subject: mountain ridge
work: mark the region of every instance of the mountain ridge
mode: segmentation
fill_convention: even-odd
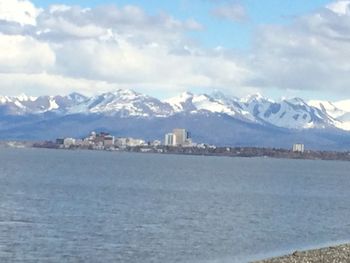
[[[136,116],[145,118],[158,117],[168,117],[181,112],[194,113],[202,111],[225,114],[244,121],[262,124],[266,124],[289,129],[301,129],[333,127],[350,131],[350,105],[350,101],[344,101],[337,103],[315,100],[307,102],[300,98],[282,99],[278,102],[258,94],[254,94],[243,98],[229,96],[217,91],[212,94],[194,94],[190,92],[185,92],[173,98],[162,100],[127,89],[119,89],[113,92],[108,92],[89,97],[75,92],[65,96],[58,95],[52,96],[41,96],[35,97],[22,94],[18,96],[0,96],[0,109],[3,114],[10,115],[42,114],[49,112],[66,115],[75,114],[91,114],[118,115],[122,117]]]
[[[350,144],[350,114],[347,110],[346,102],[341,102],[342,108],[337,108],[337,102],[313,101],[307,102],[300,98],[283,99],[277,101],[255,94],[242,98],[232,97],[216,91],[211,94],[197,94],[186,92],[169,99],[162,100],[131,90],[120,89],[113,91],[91,96],[74,93],[64,96],[59,95],[31,97],[23,94],[19,96],[0,96],[0,139],[43,140],[61,137],[81,137],[93,130],[110,132],[117,136],[133,136],[150,140],[163,138],[164,134],[177,127],[182,127],[191,131],[194,141],[221,145],[242,146],[287,147],[296,142],[304,143],[315,149],[347,149]]]

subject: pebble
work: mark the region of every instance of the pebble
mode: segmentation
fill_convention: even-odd
[[[284,256],[276,258],[268,259],[260,261],[256,261],[255,263],[350,263],[350,244],[346,244],[344,245],[327,247],[327,248],[318,249],[306,251],[296,251],[289,255]]]

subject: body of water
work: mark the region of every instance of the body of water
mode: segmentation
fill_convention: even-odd
[[[282,254],[298,249],[321,246],[350,240],[350,162],[289,160],[254,158],[234,158],[118,153],[87,151],[72,151],[25,149],[0,149],[0,262],[242,262]]]

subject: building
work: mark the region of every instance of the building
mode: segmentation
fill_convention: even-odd
[[[172,130],[174,131],[171,133],[167,133],[165,136],[165,145],[168,146],[175,146],[190,147],[194,145],[191,140],[190,137],[190,133],[185,130],[186,129],[177,128]]]
[[[165,145],[168,146],[176,146],[177,144],[177,139],[175,134],[173,133],[169,133],[165,135]]]
[[[104,136],[103,145],[106,147],[112,147],[114,144],[115,140],[114,136],[109,135],[105,135],[107,136]]]
[[[92,146],[94,145],[94,141],[89,137],[88,137],[84,139],[83,138],[82,145],[82,146],[87,147]]]
[[[175,134],[176,140],[176,145],[179,146],[184,146],[192,144],[192,142],[190,138],[190,133],[184,129],[180,129],[178,128],[173,130],[173,134]]]
[[[151,142],[150,145],[156,147],[161,145],[162,143],[162,142],[158,140],[155,140]]]
[[[141,139],[128,138],[116,138],[115,141],[115,145],[119,147],[131,147],[144,146],[148,144],[143,140]]]
[[[76,141],[74,138],[65,138],[63,142],[65,148],[68,148],[75,145]]]
[[[85,140],[89,142],[93,145],[101,147],[104,146],[110,147],[114,145],[114,136],[112,136],[108,133],[104,132],[96,133],[97,132],[92,132],[89,137],[85,138]]]
[[[127,138],[127,146],[131,147],[144,146],[148,144],[143,140],[141,139]]]
[[[305,144],[294,144],[293,147],[293,152],[296,152],[303,153],[305,148],[304,145]]]
[[[64,138],[57,138],[56,140],[56,144],[59,145],[64,145]]]
[[[129,139],[125,138],[116,138],[115,141],[115,145],[119,147],[126,147],[127,145],[127,140]]]
[[[175,134],[176,141],[176,145],[180,145],[178,146],[184,145],[187,139],[188,135],[186,130],[184,129],[174,129],[173,132],[174,136]]]

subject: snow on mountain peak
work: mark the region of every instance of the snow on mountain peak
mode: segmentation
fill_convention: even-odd
[[[59,106],[55,100],[54,98],[50,98],[49,102],[49,106],[47,110],[48,111],[50,111],[55,110],[59,108]]]
[[[142,117],[162,117],[170,115],[172,111],[171,105],[162,102],[155,98],[127,89],[118,89],[118,90],[111,92],[104,93],[87,99],[81,103],[70,108],[67,110],[71,113],[81,113],[88,114],[86,113],[103,114],[114,115],[118,114],[125,117],[129,116]]]
[[[225,113],[232,116],[236,115],[236,112],[226,104],[214,99],[208,95],[202,94],[203,95],[194,96],[192,100],[193,104],[197,110],[205,110],[216,113]]]
[[[257,93],[242,99],[227,96],[219,91],[215,91],[210,95],[185,92],[176,97],[161,101],[153,97],[127,89],[119,89],[112,92],[105,93],[90,97],[85,96],[78,93],[72,93],[66,96],[46,96],[32,97],[22,94],[17,97],[0,96],[1,109],[8,114],[12,115],[35,114],[43,114],[47,112],[64,115],[75,114],[98,114],[111,116],[149,118],[168,117],[181,113],[200,114],[223,114],[242,121],[264,125],[268,125],[291,129],[303,129],[333,127],[337,127],[344,130],[350,130],[350,100],[337,102],[321,101],[314,100],[307,102],[300,98],[285,99],[275,102]]]
[[[11,98],[10,98],[7,96],[0,96],[0,103],[3,104],[10,102],[12,102]]]
[[[308,100],[308,105],[312,106],[318,109],[327,114],[333,118],[337,118],[344,114],[345,112],[337,107],[332,102],[328,101],[314,100],[310,100],[309,102]]]
[[[192,100],[194,95],[192,93],[188,92],[183,92],[178,96],[165,100],[165,102],[169,104],[173,107],[175,112],[179,112],[184,110],[188,110],[190,106],[191,106],[193,110]]]
[[[164,101],[168,103],[173,107],[175,113],[182,112],[198,113],[199,112],[208,112],[221,114],[225,114],[236,118],[240,120],[251,122],[255,122],[254,118],[248,111],[244,110],[238,101],[238,99],[230,98],[226,96],[222,93],[214,91],[213,95],[201,94],[195,95],[189,92],[183,93],[176,97]]]
[[[28,101],[35,101],[37,98],[38,97],[28,96],[27,95],[23,93],[21,94],[15,98],[21,102]]]
[[[341,101],[340,101],[333,103],[335,106],[341,110],[345,111],[346,112],[350,112],[350,100],[343,100]]]

